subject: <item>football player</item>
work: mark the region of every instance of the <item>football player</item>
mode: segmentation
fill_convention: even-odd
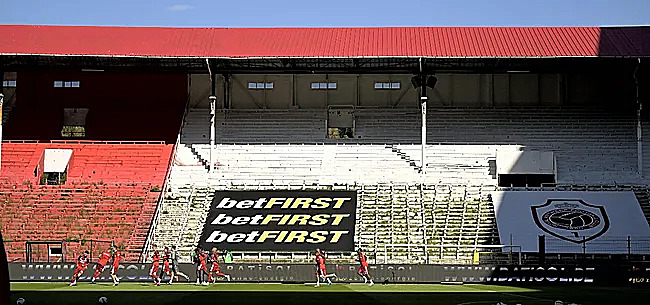
[[[358,257],[358,261],[359,261],[361,265],[358,270],[358,274],[364,279],[364,284],[368,284],[370,286],[374,285],[374,283],[369,275],[367,259],[367,256],[363,253],[361,248],[360,247],[357,251]]]
[[[85,250],[83,254],[78,257],[76,261],[76,267],[73,273],[72,279],[69,285],[70,286],[76,286],[78,278],[81,276],[86,269],[89,263],[89,257],[88,259],[89,251]]]
[[[159,269],[160,257],[159,251],[157,249],[157,245],[153,243],[152,247],[154,252],[152,256],[152,263],[150,271],[150,277],[151,275],[154,280],[155,285],[156,283],[156,286],[160,286],[160,279],[157,274]]]
[[[96,280],[104,269],[106,265],[111,257],[111,252],[113,248],[109,247],[107,250],[103,251],[100,255],[100,257],[95,267],[95,271],[91,279],[91,284],[96,284],[95,280]]]
[[[119,252],[117,248],[115,248],[112,257],[112,261],[110,273],[111,277],[113,280],[114,286],[116,286],[119,284],[119,280],[117,274],[116,274],[119,268],[119,262],[122,258],[122,256],[120,252]]]
[[[176,246],[172,246],[171,255],[171,268],[172,278],[174,278],[178,281],[178,276],[183,276],[186,280],[190,281],[189,276],[180,271],[179,267],[178,266],[178,255],[176,250]],[[169,282],[171,285],[172,281],[171,277]]]
[[[220,273],[220,268],[218,262],[219,258],[219,254],[216,248],[212,248],[210,259],[212,263],[209,273],[208,282],[216,283],[216,278],[217,276],[224,277],[229,281],[230,281],[230,275],[225,274],[221,272]],[[213,279],[213,274],[215,274],[215,276]]]
[[[332,283],[330,278],[335,278],[338,276],[333,273],[328,275],[326,271],[325,260],[326,256],[320,249],[316,249],[315,253],[316,273],[316,277],[317,281],[315,287],[319,287],[321,280],[327,282],[330,286]]]

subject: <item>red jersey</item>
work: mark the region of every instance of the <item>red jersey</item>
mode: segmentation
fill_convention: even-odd
[[[367,260],[367,256],[365,254],[361,253],[359,255],[359,260],[362,266],[367,267],[368,265]]]
[[[169,262],[171,258],[171,253],[169,251],[165,251],[167,252],[164,252],[163,257],[163,261],[168,262]]]
[[[315,260],[317,265],[322,266],[326,265],[325,264],[325,258],[323,254],[316,254]]]
[[[107,251],[105,251],[101,253],[98,263],[99,265],[104,266],[106,265],[111,257],[110,253]]]
[[[205,252],[200,252],[199,255],[199,259],[201,264],[204,265],[207,263],[208,254],[204,253]]]
[[[112,265],[115,266],[119,266],[119,262],[122,258],[122,255],[117,251],[115,251],[112,258]]]
[[[210,258],[211,262],[214,264],[218,264],[218,260],[219,256],[217,252],[213,252]]]
[[[89,264],[89,260],[87,256],[83,255],[79,256],[76,263],[77,267],[77,268],[81,268],[85,269],[88,265]]]
[[[158,250],[155,250],[152,256],[152,263],[159,263],[160,259],[160,255]]]

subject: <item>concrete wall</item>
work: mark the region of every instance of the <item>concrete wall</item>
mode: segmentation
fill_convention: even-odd
[[[293,75],[263,74],[241,74],[232,76],[229,92],[232,109],[323,109],[335,105],[387,108],[418,108],[419,90],[412,88],[410,74],[297,74]],[[537,74],[525,73],[493,74],[439,74],[436,88],[427,90],[431,107],[487,107],[550,106],[566,104],[577,105],[603,100],[602,88],[594,87],[597,83],[590,80],[594,77],[582,75]],[[190,75],[190,108],[209,108],[210,82],[208,75]],[[219,107],[224,106],[224,77],[219,74],[216,78],[216,94]],[[375,89],[376,82],[400,83],[400,89]],[[336,89],[311,89],[311,83],[325,83],[336,82]],[[249,82],[264,83],[273,83],[273,89],[248,89]]]
[[[534,106],[585,105],[601,106],[634,101],[634,81],[631,75],[605,75],[582,73],[560,74],[507,73],[499,74],[459,74],[437,73],[438,81],[435,89],[427,89],[431,107],[511,107]],[[417,108],[419,92],[411,86],[411,74],[313,74],[279,75],[248,74],[232,76],[231,89],[231,108],[236,109],[324,109],[328,106],[336,105],[388,108]],[[190,80],[190,105],[194,108],[208,108],[207,97],[210,91],[208,75],[191,75]],[[220,75],[216,77],[217,100],[223,106],[224,94],[224,78]],[[310,89],[313,82],[337,82],[337,88],[332,90],[322,89]],[[274,82],[274,89],[248,89],[248,82]],[[399,82],[401,86],[397,89],[374,89],[375,82]]]

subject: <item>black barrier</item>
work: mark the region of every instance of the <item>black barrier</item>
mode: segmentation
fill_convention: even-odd
[[[8,301],[9,297],[9,287],[10,289],[9,280],[9,275],[7,258],[3,240],[1,232],[0,233],[0,299],[1,303]]]
[[[216,191],[199,243],[200,248],[207,249],[215,248],[230,250],[262,250],[309,251],[319,248],[331,251],[353,251],[357,196],[355,191]]]
[[[447,282],[510,284],[576,284],[621,285],[630,284],[647,286],[650,281],[650,266],[598,266],[594,267],[588,266],[488,266],[466,265],[432,265],[381,264],[369,266],[369,271],[376,283],[424,283]],[[225,273],[231,275],[233,281],[242,282],[315,282],[314,266],[307,264],[223,264],[221,270]],[[75,266],[71,263],[10,263],[9,268],[11,281],[69,281]],[[153,281],[149,275],[150,264],[121,264],[118,273],[121,281],[142,282]],[[358,265],[333,264],[327,266],[328,273],[336,273],[340,282],[357,282],[362,280],[357,274]],[[180,264],[179,269],[192,277],[191,281],[196,281],[193,264]],[[87,281],[93,272],[94,264],[90,265],[79,281]],[[99,281],[110,281],[108,266],[100,276]]]

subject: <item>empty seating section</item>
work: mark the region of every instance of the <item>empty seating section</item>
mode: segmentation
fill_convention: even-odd
[[[0,189],[0,225],[4,239],[9,241],[7,251],[10,260],[25,260],[25,241],[66,241],[66,261],[72,260],[78,252],[73,251],[75,247],[89,250],[91,239],[95,242],[94,256],[100,251],[98,241],[115,242],[126,247],[126,259],[133,261],[137,260],[146,238],[153,216],[159,193],[150,192],[151,184],[125,185],[82,184],[63,186],[51,186],[22,184],[1,184]]]
[[[197,109],[195,110],[191,110],[187,112],[183,121],[183,126],[181,132],[181,143],[189,144],[202,143],[209,143],[210,135],[210,113],[209,109]]]
[[[158,144],[109,144],[100,141],[96,144],[56,143],[2,143],[2,168],[0,172],[0,227],[6,240],[23,241],[9,243],[8,253],[11,259],[25,260],[25,241],[65,241],[65,259],[70,260],[82,249],[89,249],[91,240],[113,241],[127,248],[127,260],[136,261],[142,251],[152,222],[160,192],[155,191],[163,186],[174,145]],[[57,186],[39,185],[39,179],[35,172],[45,149],[73,149],[72,157],[68,165],[66,184]],[[93,252],[101,251],[96,241]]]
[[[365,185],[359,191],[359,218],[357,234],[359,244],[375,251],[377,261],[395,262],[432,263],[450,263],[471,260],[472,254],[483,245],[498,243],[496,227],[491,203],[487,195],[494,187],[475,186],[477,187],[442,185],[413,184],[409,185]]]
[[[211,175],[203,165],[210,162],[210,146],[205,144],[194,144],[191,149],[195,154],[189,155],[187,146],[180,144],[172,173],[173,184],[190,184],[194,181],[216,180],[212,183],[233,184],[342,184],[391,182],[472,183],[495,183],[495,177],[490,175],[490,166],[488,161],[496,157],[496,146],[464,145],[427,145],[427,173],[423,175],[419,173],[420,155],[420,145],[330,144],[219,144],[214,147],[215,170]],[[177,166],[180,164],[190,164],[187,166]],[[179,156],[182,150],[185,157]],[[201,161],[195,161],[196,156]]]
[[[236,145],[221,144],[216,146],[216,170],[213,174],[222,181],[231,181],[236,184],[255,184],[255,180],[263,183],[288,184],[316,184],[353,183],[360,180],[391,181],[410,181],[414,179],[415,169],[384,145],[295,145],[289,144],[267,145]],[[210,145],[194,145],[201,159],[209,161]]]
[[[8,181],[35,181],[36,179],[34,172],[43,152],[40,144],[32,143],[2,143],[2,150],[0,174],[0,179]]]
[[[558,183],[638,183],[640,179],[636,174],[636,120],[633,112],[578,108],[504,109],[480,109],[434,108],[428,110],[427,131],[427,144],[468,144],[496,146],[509,145],[519,145],[525,150],[553,151],[556,157]],[[357,141],[380,143],[420,143],[420,113],[416,110],[358,110],[355,134]],[[419,153],[410,156],[419,161]]]
[[[556,158],[558,183],[637,183],[642,179],[636,173],[636,121],[634,112],[597,109],[564,107],[560,108],[515,108],[503,109],[431,108],[428,112],[427,132],[428,144],[439,145],[486,145],[484,152],[493,151],[503,145],[520,146],[524,150],[553,151]],[[271,143],[333,143],[418,144],[420,140],[420,115],[418,109],[361,109],[355,109],[355,138],[342,140],[325,139],[326,110],[232,110],[218,112],[216,116],[216,143],[246,143],[250,144]],[[194,109],[187,114],[183,131],[182,144],[209,144],[209,111],[205,109]],[[475,175],[477,171],[483,172],[484,159],[468,168],[466,163],[459,164],[467,175]],[[435,149],[426,156],[430,156],[426,167],[438,168],[440,152]],[[412,150],[407,154],[412,160],[419,160],[419,152]],[[445,172],[451,167],[447,163]],[[464,152],[461,147],[457,152]]]
[[[218,112],[215,117],[217,128],[217,141],[223,143],[306,143],[321,142],[325,140],[326,132],[326,112],[321,110],[259,110],[255,111],[243,110],[231,110],[226,112]],[[203,143],[208,143],[210,135],[210,117],[208,109],[194,109],[187,113],[182,132],[181,142],[186,144]]]
[[[421,115],[419,110],[415,109],[360,109],[355,111],[355,141],[370,143],[421,143]]]
[[[457,183],[474,184],[481,183],[496,184],[496,176],[490,174],[490,160],[495,160],[496,156],[497,150],[517,150],[521,146],[513,145],[427,145],[425,149],[425,163],[426,161],[424,180],[430,183]],[[421,158],[421,146],[408,144],[394,144],[392,149],[417,166],[422,165]]]
[[[373,259],[383,262],[437,263],[467,261],[471,260],[473,252],[482,245],[499,243],[493,210],[488,194],[496,188],[489,186],[460,186],[415,184],[385,183],[383,184],[351,185],[309,185],[230,185],[227,189],[238,190],[294,189],[299,190],[338,189],[357,190],[358,201],[355,243],[376,255]],[[224,186],[200,187],[190,185],[175,188],[167,194],[155,222],[154,243],[166,245],[178,245],[182,260],[189,261],[191,252],[198,242],[215,190],[224,189]]]
[[[184,260],[188,261],[190,252],[197,242],[215,190],[314,189],[344,188],[357,191],[358,203],[355,241],[358,245],[371,250],[377,262],[448,263],[469,262],[482,245],[497,245],[499,241],[490,193],[497,189],[494,162],[499,150],[534,150],[555,152],[558,183],[600,185],[645,182],[637,173],[636,127],[634,113],[609,110],[565,107],[561,108],[485,109],[435,108],[429,110],[428,120],[425,173],[421,174],[420,114],[417,109],[355,109],[355,138],[342,140],[325,139],[326,110],[232,110],[217,112],[216,145],[212,148],[215,171],[209,171],[211,148],[209,144],[209,110],[196,108],[187,113],[166,193],[155,223],[154,242],[179,245]],[[647,208],[650,212],[650,192],[645,188],[634,189],[639,198],[645,198]]]
[[[190,262],[190,255],[198,243],[203,227],[215,190],[207,187],[189,186],[181,186],[168,193],[159,207],[158,217],[155,221],[154,226],[153,243],[164,245],[177,245],[181,261]]]
[[[131,183],[144,182],[162,186],[168,168],[173,145],[159,144],[140,145],[122,144],[114,145],[85,145],[74,151],[73,156],[74,160],[73,167],[68,176],[72,181],[86,182],[91,181],[99,181],[121,183]]]
[[[38,183],[38,178],[34,173],[45,149],[70,149],[74,151],[68,169],[67,176],[68,182],[81,183],[95,182],[116,183],[149,183],[161,186],[164,181],[173,147],[173,145],[161,144],[82,144],[60,143],[2,143],[2,169],[0,173],[0,179],[19,182],[29,181],[33,183]]]
[[[609,110],[595,110],[579,108],[552,108],[550,109],[474,109],[470,110],[448,109],[437,109],[429,111],[428,132],[428,141],[434,143],[479,144],[501,145],[505,144],[522,146],[527,150],[553,151],[556,158],[558,183],[588,183],[592,184],[629,183],[638,182],[640,177],[636,176],[636,120],[633,112],[624,112]]]
[[[489,194],[495,190],[495,186],[461,186],[439,185],[423,185],[423,196],[425,221],[427,225],[425,229],[428,233],[426,244],[431,245],[440,245],[429,249],[429,255],[439,262],[455,262],[460,261],[469,262],[476,246],[495,244],[499,243],[494,212]]]
[[[358,191],[358,200],[357,245],[376,253],[378,260],[391,260],[421,262],[425,257],[425,225],[423,211],[423,204],[419,185],[384,184],[363,186]]]

